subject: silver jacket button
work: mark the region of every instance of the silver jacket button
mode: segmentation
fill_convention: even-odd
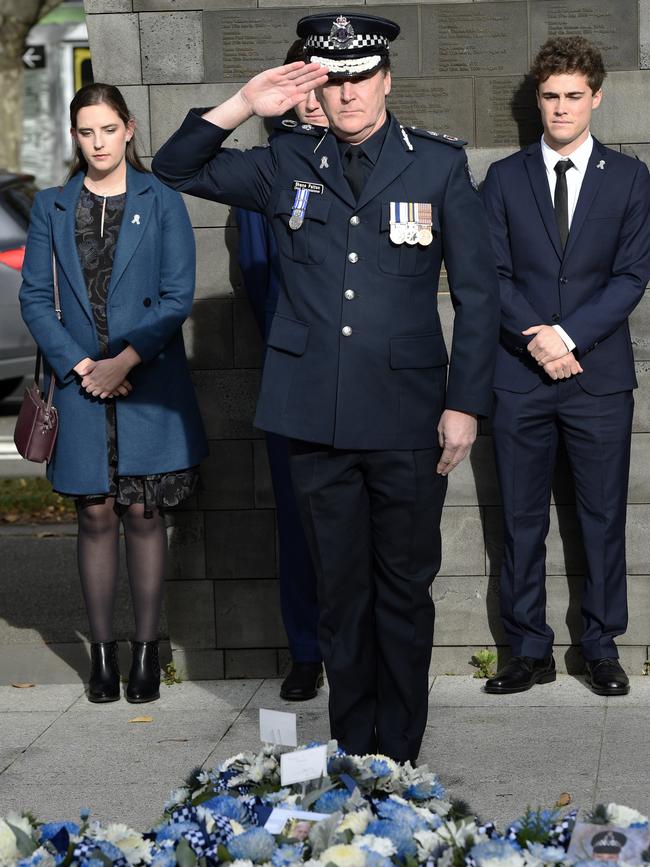
[[[359,258],[358,254],[356,252],[352,252],[348,254],[348,258],[349,262],[353,263],[357,263]]]
[[[345,290],[344,295],[345,299],[349,301],[353,300],[355,298],[355,294],[354,290],[348,289],[349,290]]]
[[[342,334],[347,337],[351,336],[352,332],[352,328],[349,326],[344,326],[342,329]]]
[[[361,221],[360,220],[359,216],[355,215],[353,215],[350,219],[350,221],[349,221],[351,225],[355,226],[359,225]]]

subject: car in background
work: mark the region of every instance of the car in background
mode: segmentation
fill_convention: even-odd
[[[21,272],[25,251],[27,231],[32,203],[37,189],[32,176],[0,170],[0,400],[15,390],[25,376],[33,376],[36,348],[28,331],[21,318],[18,294],[21,284]]]

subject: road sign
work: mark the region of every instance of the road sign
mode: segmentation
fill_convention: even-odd
[[[26,49],[22,57],[23,65],[29,69],[44,68],[46,65],[46,50],[45,45],[29,45]]]

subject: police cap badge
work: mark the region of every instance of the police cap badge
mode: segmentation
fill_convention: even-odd
[[[308,62],[316,62],[328,68],[330,77],[354,77],[368,74],[387,64],[389,53],[389,43],[397,37],[400,31],[399,25],[388,19],[365,14],[343,14],[321,13],[301,18],[297,26],[297,34],[305,40],[305,55]]]

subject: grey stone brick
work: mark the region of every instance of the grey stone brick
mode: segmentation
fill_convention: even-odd
[[[430,676],[444,677],[446,675],[467,675],[472,674],[477,670],[471,663],[472,655],[486,647],[478,645],[439,646],[435,644],[435,636],[429,671]],[[477,678],[476,682],[478,690],[481,685]]]
[[[482,645],[493,643],[505,643],[505,635],[502,629],[498,606],[498,580],[484,576],[457,576],[449,577],[440,575],[436,578],[432,586],[432,597],[436,607],[436,622],[434,640],[436,646],[452,646],[461,644]]]
[[[442,545],[442,563],[440,575],[485,575],[485,549],[481,517],[478,507],[451,506],[444,508],[441,523]]]
[[[604,97],[600,108],[593,114],[591,128],[594,135],[602,141],[616,142],[620,144],[642,142],[648,137],[645,111],[639,111],[639,106],[645,105],[650,84],[650,71],[621,71],[609,73],[604,88]]]
[[[468,160],[472,174],[477,184],[481,185],[484,181],[488,170],[492,163],[505,158],[517,151],[519,149],[513,145],[508,147],[490,148],[467,148],[466,151]]]
[[[650,505],[645,504],[629,505],[627,511],[626,540],[626,555],[628,575],[637,575],[650,576],[650,553],[648,542],[650,535]],[[646,608],[646,612],[650,609]]]
[[[403,124],[451,134],[472,143],[474,139],[474,107],[473,82],[471,78],[446,78],[442,77],[427,79],[403,78],[393,77],[391,93],[388,98],[388,106]]]
[[[640,48],[640,68],[645,69],[650,69],[650,0],[640,0],[639,5]]]
[[[445,505],[451,506],[499,505],[500,499],[492,446],[492,441],[490,437],[478,436],[469,455],[449,476],[449,482]]]
[[[636,361],[650,361],[650,296],[647,291],[639,304],[633,312],[630,318],[630,328],[632,344]],[[650,146],[647,153],[650,157]]]
[[[149,100],[149,89],[145,86],[134,86],[122,85],[120,89],[130,111],[136,120],[136,142],[140,156],[151,156],[151,142]]]
[[[247,440],[228,440],[224,441],[211,441],[209,457],[203,463],[201,469],[203,488],[199,494],[199,504],[202,509],[252,509],[254,505],[253,476],[253,444]]]
[[[223,650],[207,649],[175,649],[173,653],[173,660],[181,680],[211,680],[225,678],[224,654]]]
[[[203,46],[202,13],[197,11],[186,12],[160,12],[140,14],[140,34],[142,50],[142,71],[143,81],[147,83],[168,83],[201,82],[203,78]]]
[[[84,10],[86,14],[126,12],[129,13],[133,11],[133,0],[84,0]]]
[[[209,228],[224,227],[229,224],[231,211],[230,206],[188,195],[183,193],[183,198],[185,202],[192,224],[196,228]]]
[[[276,677],[278,673],[277,652],[272,649],[238,649],[238,650],[225,650],[225,677],[232,679],[243,678]]]
[[[215,648],[214,585],[212,581],[198,580],[166,581],[166,604],[170,642],[174,653],[178,650],[201,648]]]
[[[231,298],[206,298],[195,301],[191,314],[184,324],[183,331],[188,360],[191,368],[209,370],[229,369],[233,367],[233,307]]]
[[[228,650],[250,648],[260,649],[286,646],[286,639],[280,616],[279,591],[278,581],[243,581],[220,582],[216,584],[215,595],[217,634],[217,645]],[[226,669],[228,675],[228,661],[226,657]]]
[[[573,506],[550,506],[550,529],[547,539],[547,549],[546,566],[548,575],[583,575],[585,570],[584,550],[576,514]],[[502,535],[501,512],[498,508],[488,507],[483,509],[487,547],[488,566],[490,575],[499,575],[502,556]]]
[[[263,435],[252,424],[259,387],[259,371],[253,370],[214,371],[194,371],[192,375],[205,428],[209,439],[259,438]]]
[[[638,389],[634,391],[635,404],[635,408],[633,420],[633,430],[635,433],[646,432],[650,432],[650,361],[642,361],[635,364],[636,374],[638,382]]]
[[[195,228],[197,255],[196,299],[215,298],[231,298],[241,286],[241,275],[237,262],[236,242],[237,238],[237,230],[230,228]]]
[[[175,512],[168,517],[167,535],[168,541],[167,580],[202,580],[206,578],[204,517],[202,512]]]
[[[208,578],[226,582],[233,579],[272,578],[276,573],[275,532],[274,510],[212,511],[206,514],[206,534],[209,541],[207,553]],[[227,642],[219,646],[229,646]],[[241,581],[237,586],[243,588]]]
[[[254,443],[254,463],[255,485],[255,508],[275,508],[275,500],[273,491],[272,480],[265,440],[261,440]]]
[[[191,108],[211,107],[222,103],[238,91],[240,84],[178,84],[176,85],[153,85],[150,89],[152,124],[152,146],[155,153],[160,147],[178,128]],[[259,145],[265,142],[267,137],[260,118],[252,118],[243,124],[228,138],[226,143],[228,147],[243,149]]]
[[[256,320],[250,303],[247,298],[239,298],[234,300],[234,332],[235,366],[239,368],[260,368],[263,356],[263,343],[258,324]]]
[[[166,10],[173,11],[192,10],[201,9],[205,11],[215,10],[225,8],[229,9],[255,7],[256,5],[256,0],[133,0],[135,11],[153,11],[151,12]]]
[[[650,434],[633,434],[631,442],[631,455],[630,474],[628,494],[628,503],[635,504],[646,504],[650,502],[650,461],[647,460],[650,453]]]
[[[129,85],[140,84],[142,80],[140,49],[140,40],[137,14],[98,14],[88,16],[86,20],[89,40],[92,50],[93,73],[96,81],[108,81],[119,86],[124,84]]]

